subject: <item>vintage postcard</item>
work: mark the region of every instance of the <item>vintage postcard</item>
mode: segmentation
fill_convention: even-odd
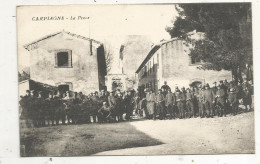
[[[137,155],[216,154],[255,154],[253,53],[252,46],[252,12],[251,3],[181,3],[179,4],[104,5],[17,6],[18,73],[19,83],[19,105],[20,157],[62,157],[85,156],[114,155]]]

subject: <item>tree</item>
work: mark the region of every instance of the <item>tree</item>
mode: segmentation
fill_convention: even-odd
[[[173,37],[177,37],[183,39],[193,45],[189,55],[200,58],[206,62],[199,69],[206,69],[219,70],[223,69],[227,70],[231,70],[235,81],[242,80],[241,72],[249,65],[252,65],[252,39],[251,16],[251,3],[222,3],[214,4],[211,3],[207,4],[183,4],[175,6],[179,14],[179,15],[174,22],[172,28],[167,26],[166,31]],[[201,40],[193,40],[186,34],[189,32],[194,30],[205,33],[205,39]]]
[[[106,69],[108,73],[110,70],[111,70],[113,61],[113,57],[114,53],[110,45],[108,44],[107,43],[104,47],[104,51],[106,63]]]

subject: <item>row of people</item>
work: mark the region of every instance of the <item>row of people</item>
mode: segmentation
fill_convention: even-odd
[[[192,117],[198,116],[203,117],[212,117],[216,115],[221,116],[226,116],[227,113],[230,113],[234,115],[238,113],[238,107],[239,103],[243,104],[248,112],[251,110],[252,99],[251,96],[253,94],[253,90],[252,86],[246,81],[237,85],[231,81],[230,83],[225,80],[224,81],[220,81],[219,85],[214,87],[210,88],[209,83],[204,86],[200,85],[197,87],[192,87],[185,89],[184,87],[180,90],[177,86],[174,93],[171,92],[171,88],[166,83],[159,90],[157,94],[153,93],[152,89],[146,89],[146,97],[139,102],[142,104],[146,100],[146,105],[139,105],[139,110],[143,110],[146,114],[147,118],[151,118],[156,119],[156,115],[159,114],[159,119],[165,119],[167,114],[172,118],[176,118],[178,113],[179,118]]]

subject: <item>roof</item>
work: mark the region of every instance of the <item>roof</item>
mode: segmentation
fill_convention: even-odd
[[[81,39],[91,41],[99,45],[99,46],[103,45],[102,43],[93,39],[89,38],[76,34],[66,31],[62,30],[64,31],[55,32],[57,33],[50,34],[39,39],[28,44],[24,45],[24,48],[29,51],[29,46],[33,45],[39,42],[55,36],[59,34],[64,33],[70,35],[74,37],[81,38]]]
[[[155,44],[149,52],[145,59],[144,60],[139,67],[136,72],[137,73],[141,70],[148,61],[154,54],[160,47],[161,49],[161,46],[165,44],[173,41],[178,40],[178,38],[172,38],[172,39],[165,41],[163,41],[157,44]]]
[[[174,38],[173,38],[169,40],[163,41],[153,46],[152,48],[144,60],[139,67],[136,72],[137,73],[142,69],[147,62],[160,47],[165,44],[173,41],[180,40],[180,38],[176,37]],[[187,32],[187,36],[188,36],[193,39],[197,40],[202,39],[206,36],[203,36],[206,34],[202,32],[198,32],[195,30],[193,31],[192,31],[188,33]]]

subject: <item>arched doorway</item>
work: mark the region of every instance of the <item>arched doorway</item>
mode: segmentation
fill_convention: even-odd
[[[204,83],[204,79],[194,79],[192,80],[191,81],[190,86],[193,87],[197,88],[199,85],[203,85]]]

